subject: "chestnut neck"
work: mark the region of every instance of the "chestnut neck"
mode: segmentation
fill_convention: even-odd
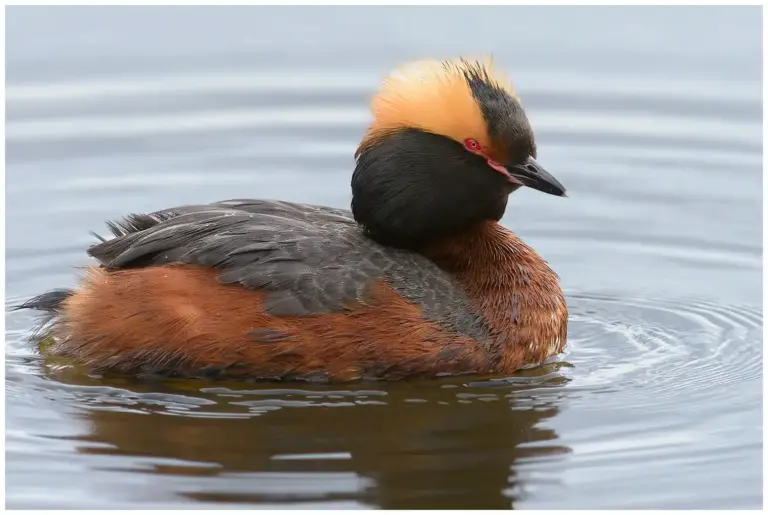
[[[460,277],[471,278],[473,282],[480,283],[485,286],[502,283],[519,278],[520,264],[529,264],[541,259],[532,249],[510,231],[494,221],[481,221],[464,230],[423,246],[418,251],[433,261],[444,270]]]

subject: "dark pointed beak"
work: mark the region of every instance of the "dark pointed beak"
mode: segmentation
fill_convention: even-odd
[[[539,164],[533,157],[529,157],[525,163],[520,165],[506,167],[510,180],[525,186],[550,194],[563,197],[567,196],[565,187]]]

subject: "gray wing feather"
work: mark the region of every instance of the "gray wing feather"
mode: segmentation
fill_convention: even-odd
[[[351,301],[364,302],[367,287],[376,279],[382,279],[394,264],[393,258],[361,234],[348,211],[282,202],[242,200],[199,206],[186,206],[144,215],[134,215],[112,225],[124,228],[114,238],[91,247],[88,252],[109,270],[166,264],[174,262],[207,266],[220,270],[219,280],[224,283],[238,283],[250,288],[271,292],[267,299],[267,310],[272,313],[297,315],[341,310]],[[130,232],[130,219],[142,219],[143,223]]]
[[[416,253],[382,246],[363,235],[349,211],[325,207],[266,200],[230,200],[207,205],[185,206],[143,215],[132,215],[121,221],[110,224],[116,238],[96,244],[88,252],[109,270],[177,263],[200,265],[218,269],[220,281],[268,292],[264,302],[265,311],[276,316],[301,315],[341,311],[356,303],[369,304],[368,288],[377,280],[384,280],[404,297],[420,305],[426,318],[476,339],[487,338],[490,333],[483,320],[472,310],[460,285],[428,259]]]

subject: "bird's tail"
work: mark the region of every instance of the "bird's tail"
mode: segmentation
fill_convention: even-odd
[[[63,302],[74,294],[74,290],[64,289],[55,289],[34,297],[13,308],[15,310],[29,309],[41,312],[38,320],[38,324],[33,333],[32,339],[39,341],[49,336],[58,319],[61,314],[63,306]]]

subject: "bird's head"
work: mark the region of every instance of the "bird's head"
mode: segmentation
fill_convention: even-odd
[[[508,79],[494,67],[490,60],[474,61],[461,59],[452,61],[426,61],[411,63],[389,75],[371,102],[373,120],[356,153],[357,165],[352,181],[354,216],[370,235],[383,243],[405,247],[417,247],[483,220],[499,220],[505,211],[508,194],[524,185],[556,196],[565,196],[565,188],[536,161],[536,144],[528,118]]]

